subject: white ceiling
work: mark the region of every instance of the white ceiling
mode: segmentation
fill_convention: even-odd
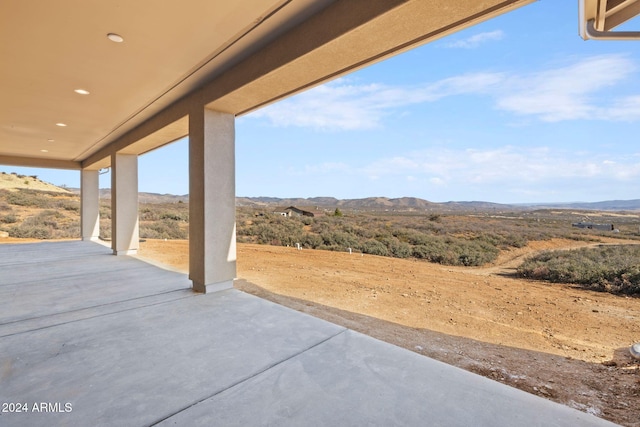
[[[0,2],[0,55],[3,65],[0,69],[0,140],[2,155],[46,157],[79,161],[106,141],[110,133],[139,116],[144,116],[145,109],[164,98],[169,102],[187,93],[196,82],[186,81],[212,58],[218,70],[242,58],[245,50],[230,45],[272,11],[287,2],[275,0],[214,1],[102,0],[71,0],[39,1],[35,7],[32,1],[9,0]],[[309,0],[292,2],[284,6],[280,17],[292,22],[328,2],[313,2]],[[262,35],[278,32],[277,22],[263,22]],[[124,43],[113,43],[106,37],[109,32],[124,36]],[[78,95],[73,91],[80,88],[90,91],[90,95]],[[55,123],[66,123],[67,127],[58,127]]]
[[[141,153],[186,134],[185,108],[173,108],[186,100],[236,114],[241,114],[296,92],[525,4],[533,0],[250,0],[62,0],[48,1],[2,0],[0,9],[0,163],[75,168],[97,163],[115,149]],[[125,39],[121,44],[107,39],[107,33],[117,33]],[[90,95],[76,94],[74,89],[86,89]]]

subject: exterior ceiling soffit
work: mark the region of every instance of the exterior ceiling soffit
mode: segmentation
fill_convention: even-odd
[[[200,87],[90,156],[82,162],[84,168],[96,164],[112,153],[124,150],[128,146],[188,114],[194,108],[207,108],[236,115],[244,114],[286,97],[411,48],[532,2],[537,0],[506,0],[429,33],[412,38],[392,48],[380,51],[371,56],[336,69],[329,73],[316,76],[301,82],[290,82],[286,76],[287,67],[306,56],[322,52],[322,48],[385,15],[405,5],[424,5],[424,0],[371,0],[367,1],[337,1],[267,45],[263,48],[217,77]],[[248,94],[262,84],[262,80],[272,77],[281,72],[279,79],[281,83],[274,95],[260,98],[256,101]]]
[[[203,92],[204,102],[211,99],[206,108],[242,115],[277,101],[385,59],[509,11],[538,0],[508,0],[484,9],[480,7],[478,12],[425,34],[421,32],[418,36],[411,38],[389,48],[381,48],[362,59],[334,68],[330,73],[320,74],[315,78],[309,78],[317,68],[311,66],[313,62],[327,63],[349,48],[349,39],[358,38],[357,30],[377,20],[386,21],[390,27],[403,13],[403,8],[414,6],[416,10],[425,7],[424,0],[393,1],[393,7],[389,7],[392,1],[371,1],[368,5],[366,19],[356,13],[349,13],[349,2],[339,2],[324,10],[322,15],[317,16],[306,22],[306,26],[295,29],[278,40],[278,46],[268,46],[251,60],[268,66],[259,71],[250,61],[237,67],[228,75],[223,75],[218,83],[205,88]],[[302,81],[296,83],[291,77],[291,73],[284,74],[285,78],[278,76],[297,67]],[[247,72],[254,72],[244,85],[234,82],[235,78]],[[344,27],[327,25],[327,22],[334,22],[347,15],[352,21],[344,22]],[[264,99],[254,103],[249,102],[252,92],[260,94]],[[264,91],[275,91],[274,87],[281,92],[270,97],[265,95]],[[300,39],[308,41],[308,46],[295,45]],[[286,48],[290,43],[299,48],[290,50]],[[281,62],[271,63],[271,58],[276,58]],[[326,61],[317,61],[320,56],[326,57]],[[309,33],[315,31],[313,35],[322,37],[310,37]],[[283,57],[287,54],[291,54],[286,61]],[[241,69],[244,64],[248,70]]]
[[[173,142],[188,135],[188,110],[184,110],[174,105],[162,111],[150,119],[125,134],[112,143],[104,147],[81,162],[83,168],[95,168],[97,164],[102,168],[107,167],[110,163],[110,156],[115,153],[136,154],[140,155]]]
[[[632,19],[640,14],[640,0],[580,0],[580,34],[585,40],[589,39],[602,40],[640,40],[640,32],[636,31],[611,31],[616,27]]]
[[[11,156],[0,155],[0,164],[23,167],[35,167],[53,169],[64,169],[77,170],[81,169],[81,162],[43,158]]]
[[[295,60],[299,56],[314,50],[341,34],[361,25],[392,8],[407,2],[409,0],[370,0],[366,2],[358,2],[357,6],[363,9],[362,13],[350,15],[341,8],[338,14],[334,13],[329,16],[330,21],[326,21],[326,9],[334,10],[336,5],[345,5],[349,8],[353,8],[354,2],[339,1],[331,5],[321,12],[278,38],[252,56],[244,60],[221,75],[205,84],[158,113],[137,127],[125,133],[114,141],[95,152],[82,161],[83,167],[87,167],[101,161],[115,152],[121,151],[138,140],[187,115],[194,108],[203,108],[211,101],[226,95]],[[316,27],[320,32],[319,37],[307,39],[308,35],[307,25],[314,20],[320,24]],[[234,114],[238,112],[226,109],[219,109],[219,111]]]
[[[226,42],[220,46],[206,58],[196,65],[177,81],[164,91],[129,115],[128,117],[114,127],[91,147],[86,150],[77,157],[81,159],[86,156],[91,156],[90,152],[103,145],[102,143],[110,137],[121,138],[127,132],[118,133],[127,123],[145,113],[149,117],[159,114],[167,107],[171,105],[172,101],[168,101],[171,91],[178,90],[182,87],[196,86],[203,83],[202,78],[197,76],[207,72],[213,62],[226,53],[231,48],[294,0],[282,0],[277,2],[271,9],[265,11],[259,18],[255,20],[248,26],[242,29]],[[184,112],[179,115],[186,114]]]

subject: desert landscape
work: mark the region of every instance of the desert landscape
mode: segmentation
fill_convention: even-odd
[[[511,213],[490,212],[420,213],[413,206],[399,211],[359,212],[343,207],[345,217],[299,218],[284,218],[270,213],[274,208],[263,205],[238,209],[238,289],[357,331],[626,426],[640,426],[640,363],[631,357],[628,346],[640,341],[640,301],[637,294],[597,292],[578,285],[527,279],[516,273],[524,260],[540,252],[639,244],[637,212],[588,212],[589,216],[601,222],[616,220],[619,233],[572,229],[571,220],[586,213],[562,210],[519,211]],[[43,239],[77,238],[79,205],[75,192],[53,187],[32,177],[0,176],[0,234],[0,243],[23,243]],[[188,271],[188,240],[178,237],[188,232],[188,203],[149,196],[141,199],[141,245],[138,257],[168,269]],[[426,254],[434,257],[448,255],[440,264],[419,258],[430,241],[448,252]],[[105,239],[109,229],[108,197],[101,210]],[[305,242],[300,249],[284,240],[285,234]],[[343,239],[354,245],[354,251],[335,243]],[[387,249],[389,257],[368,253]],[[274,244],[256,244],[261,237]],[[17,179],[23,188],[10,186]]]
[[[640,340],[640,301],[635,298],[583,290],[567,285],[534,282],[511,277],[519,260],[532,252],[548,249],[573,248],[590,244],[563,240],[533,242],[525,248],[502,253],[494,264],[478,268],[440,266],[415,260],[403,260],[376,256],[247,244],[238,244],[238,289],[349,328],[558,402],[628,426],[640,426],[640,364],[630,356],[628,345]],[[141,244],[140,256],[185,272],[188,264],[188,241],[147,240]]]

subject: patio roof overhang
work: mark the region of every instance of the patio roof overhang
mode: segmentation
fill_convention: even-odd
[[[640,31],[616,31],[615,28],[631,20],[640,14],[640,0],[580,0],[580,34],[585,40],[589,39],[606,40],[640,40]]]
[[[78,169],[96,169],[108,166],[113,153],[141,154],[188,135],[188,109],[195,105],[235,115],[241,115],[301,91],[534,1],[530,0],[242,0],[233,1],[191,0],[158,2],[151,0],[111,2],[60,0],[33,2],[8,1],[0,3],[0,57],[4,63],[0,70],[0,163],[25,166]],[[112,33],[122,36],[123,42],[114,42],[106,36]],[[80,88],[90,94],[76,93]]]

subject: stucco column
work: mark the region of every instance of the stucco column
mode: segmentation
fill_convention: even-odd
[[[114,255],[129,255],[136,254],[139,247],[138,197],[138,157],[134,154],[118,154],[111,155],[111,190],[112,204],[111,208],[112,214],[112,247]]]
[[[99,210],[99,170],[81,170],[81,234],[82,240],[89,240],[94,241],[99,239],[99,221],[100,217]]]
[[[235,186],[235,117],[231,114],[196,108],[189,115],[189,205],[190,209],[189,226],[189,276],[193,283],[193,289],[199,292],[212,292],[232,287],[236,274]]]

